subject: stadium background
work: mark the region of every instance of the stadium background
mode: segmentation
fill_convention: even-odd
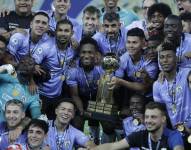
[[[103,0],[71,0],[72,4],[72,6],[69,12],[69,16],[76,18],[80,21],[81,16],[83,8],[87,6],[88,5],[93,5],[97,7],[98,8],[102,8],[103,6]],[[141,4],[142,0],[119,0],[119,6],[125,9],[131,9],[135,11],[135,12],[139,14],[139,15],[141,19]],[[51,9],[51,6],[52,0],[34,0],[34,5],[33,10],[35,11],[40,9],[47,10]],[[14,0],[0,0],[0,10],[7,8],[12,10],[13,8],[14,10]],[[168,3],[174,13],[177,13],[176,5],[174,1],[175,0],[160,0],[160,2]]]

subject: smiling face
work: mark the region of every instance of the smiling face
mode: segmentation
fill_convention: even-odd
[[[145,125],[148,131],[151,132],[155,132],[162,128],[166,121],[166,117],[163,115],[162,114],[160,110],[156,108],[154,109],[146,109],[145,114]]]
[[[132,98],[131,96],[130,102],[130,106],[129,107],[132,114],[134,116],[139,113],[142,114],[144,110],[144,101],[143,103],[144,99],[143,99],[139,96],[133,96]]]
[[[46,32],[47,32],[49,25],[49,21],[47,17],[43,15],[36,15],[33,19],[31,23],[31,34],[37,36],[41,36]]]
[[[68,125],[70,122],[72,118],[73,120],[74,114],[74,105],[71,103],[67,102],[64,102],[60,103],[60,105],[56,108],[55,112],[56,116],[56,120],[61,124],[64,125]]]
[[[169,41],[174,41],[174,38],[178,39],[176,40],[180,39],[182,32],[183,29],[181,21],[177,19],[172,18],[168,18],[168,16],[165,20],[164,25],[164,31],[165,39]]]
[[[150,22],[154,25],[152,26],[158,29],[161,29],[163,26],[165,17],[164,19],[164,17],[161,13],[157,12],[156,12],[154,13],[153,13],[150,19]]]
[[[20,106],[16,104],[12,104],[12,103],[6,106],[5,114],[5,117],[8,127],[12,129],[16,128],[21,122],[22,120],[25,116],[25,115],[21,107],[22,106]]]
[[[116,20],[110,21],[106,20],[105,19],[103,23],[104,27],[104,30],[107,36],[112,39],[116,37],[116,35],[118,35],[120,28],[120,22],[119,22]]]
[[[140,37],[136,36],[128,36],[127,39],[126,46],[128,50],[129,55],[133,57],[134,57],[142,53],[143,52],[141,52],[144,45],[144,43],[142,39]]]
[[[43,141],[46,135],[43,129],[37,126],[31,125],[28,130],[27,135],[28,142],[29,146],[33,149],[37,148],[41,148],[40,147],[43,143]]]
[[[57,27],[56,32],[56,38],[59,43],[62,44],[68,43],[70,41],[73,34],[73,32],[72,28],[70,24],[61,24]]]
[[[170,72],[174,70],[175,68],[176,70],[176,64],[175,66],[176,62],[176,56],[175,52],[174,52],[171,50],[166,50],[164,51],[160,51],[159,54],[159,62],[163,71],[166,72]]]
[[[15,0],[15,9],[18,14],[26,16],[31,13],[32,6],[33,4],[33,0]]]
[[[95,53],[96,51],[95,46],[89,43],[86,44],[85,44],[81,47],[80,54],[80,60],[81,64],[85,67],[90,67],[94,65],[95,61]]]
[[[85,12],[82,19],[83,25],[83,30],[87,33],[92,33],[96,31],[99,25],[99,21],[98,14],[96,13],[92,14],[88,12]]]
[[[56,13],[60,14],[61,15],[67,15],[69,8],[70,10],[71,4],[70,0],[54,0],[53,3],[53,4],[55,8]]]

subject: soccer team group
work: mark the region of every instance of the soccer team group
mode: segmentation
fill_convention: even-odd
[[[142,0],[142,8],[143,16],[142,20],[134,11],[124,9],[118,6],[119,0],[103,0],[104,6],[101,10],[92,5],[87,6],[83,11],[81,22],[68,16],[68,12],[71,7],[71,0],[53,0],[52,10],[32,12],[33,0],[14,0],[15,10],[1,10],[0,25],[0,150],[71,150],[75,149],[84,150],[116,150],[120,149],[143,150],[191,150],[191,34],[191,0],[175,0],[179,14],[173,14],[168,4],[162,3],[157,0]],[[86,115],[89,101],[95,101],[100,92],[99,88],[100,80],[106,72],[103,66],[103,59],[107,56],[115,57],[118,61],[118,68],[111,73],[109,81],[101,92],[102,96],[106,95],[108,91],[112,91],[112,96],[118,109],[118,120],[97,119]],[[84,133],[84,126],[88,126],[89,134]]]

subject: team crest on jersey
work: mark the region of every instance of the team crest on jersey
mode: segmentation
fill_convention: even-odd
[[[41,54],[43,50],[44,49],[40,47],[38,48],[37,49],[37,53],[40,54]]]
[[[12,38],[12,42],[14,46],[18,44],[19,40],[18,42],[18,39],[14,38],[13,40]]]
[[[64,143],[65,148],[68,149],[69,149],[71,143],[70,140],[65,140]]]
[[[179,93],[182,91],[182,87],[181,86],[177,86],[176,88],[176,92]]]

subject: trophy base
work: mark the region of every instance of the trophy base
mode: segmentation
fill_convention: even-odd
[[[86,115],[87,117],[97,120],[105,121],[116,122],[118,119],[118,107],[112,104],[108,104],[94,101],[89,101],[87,110]]]

